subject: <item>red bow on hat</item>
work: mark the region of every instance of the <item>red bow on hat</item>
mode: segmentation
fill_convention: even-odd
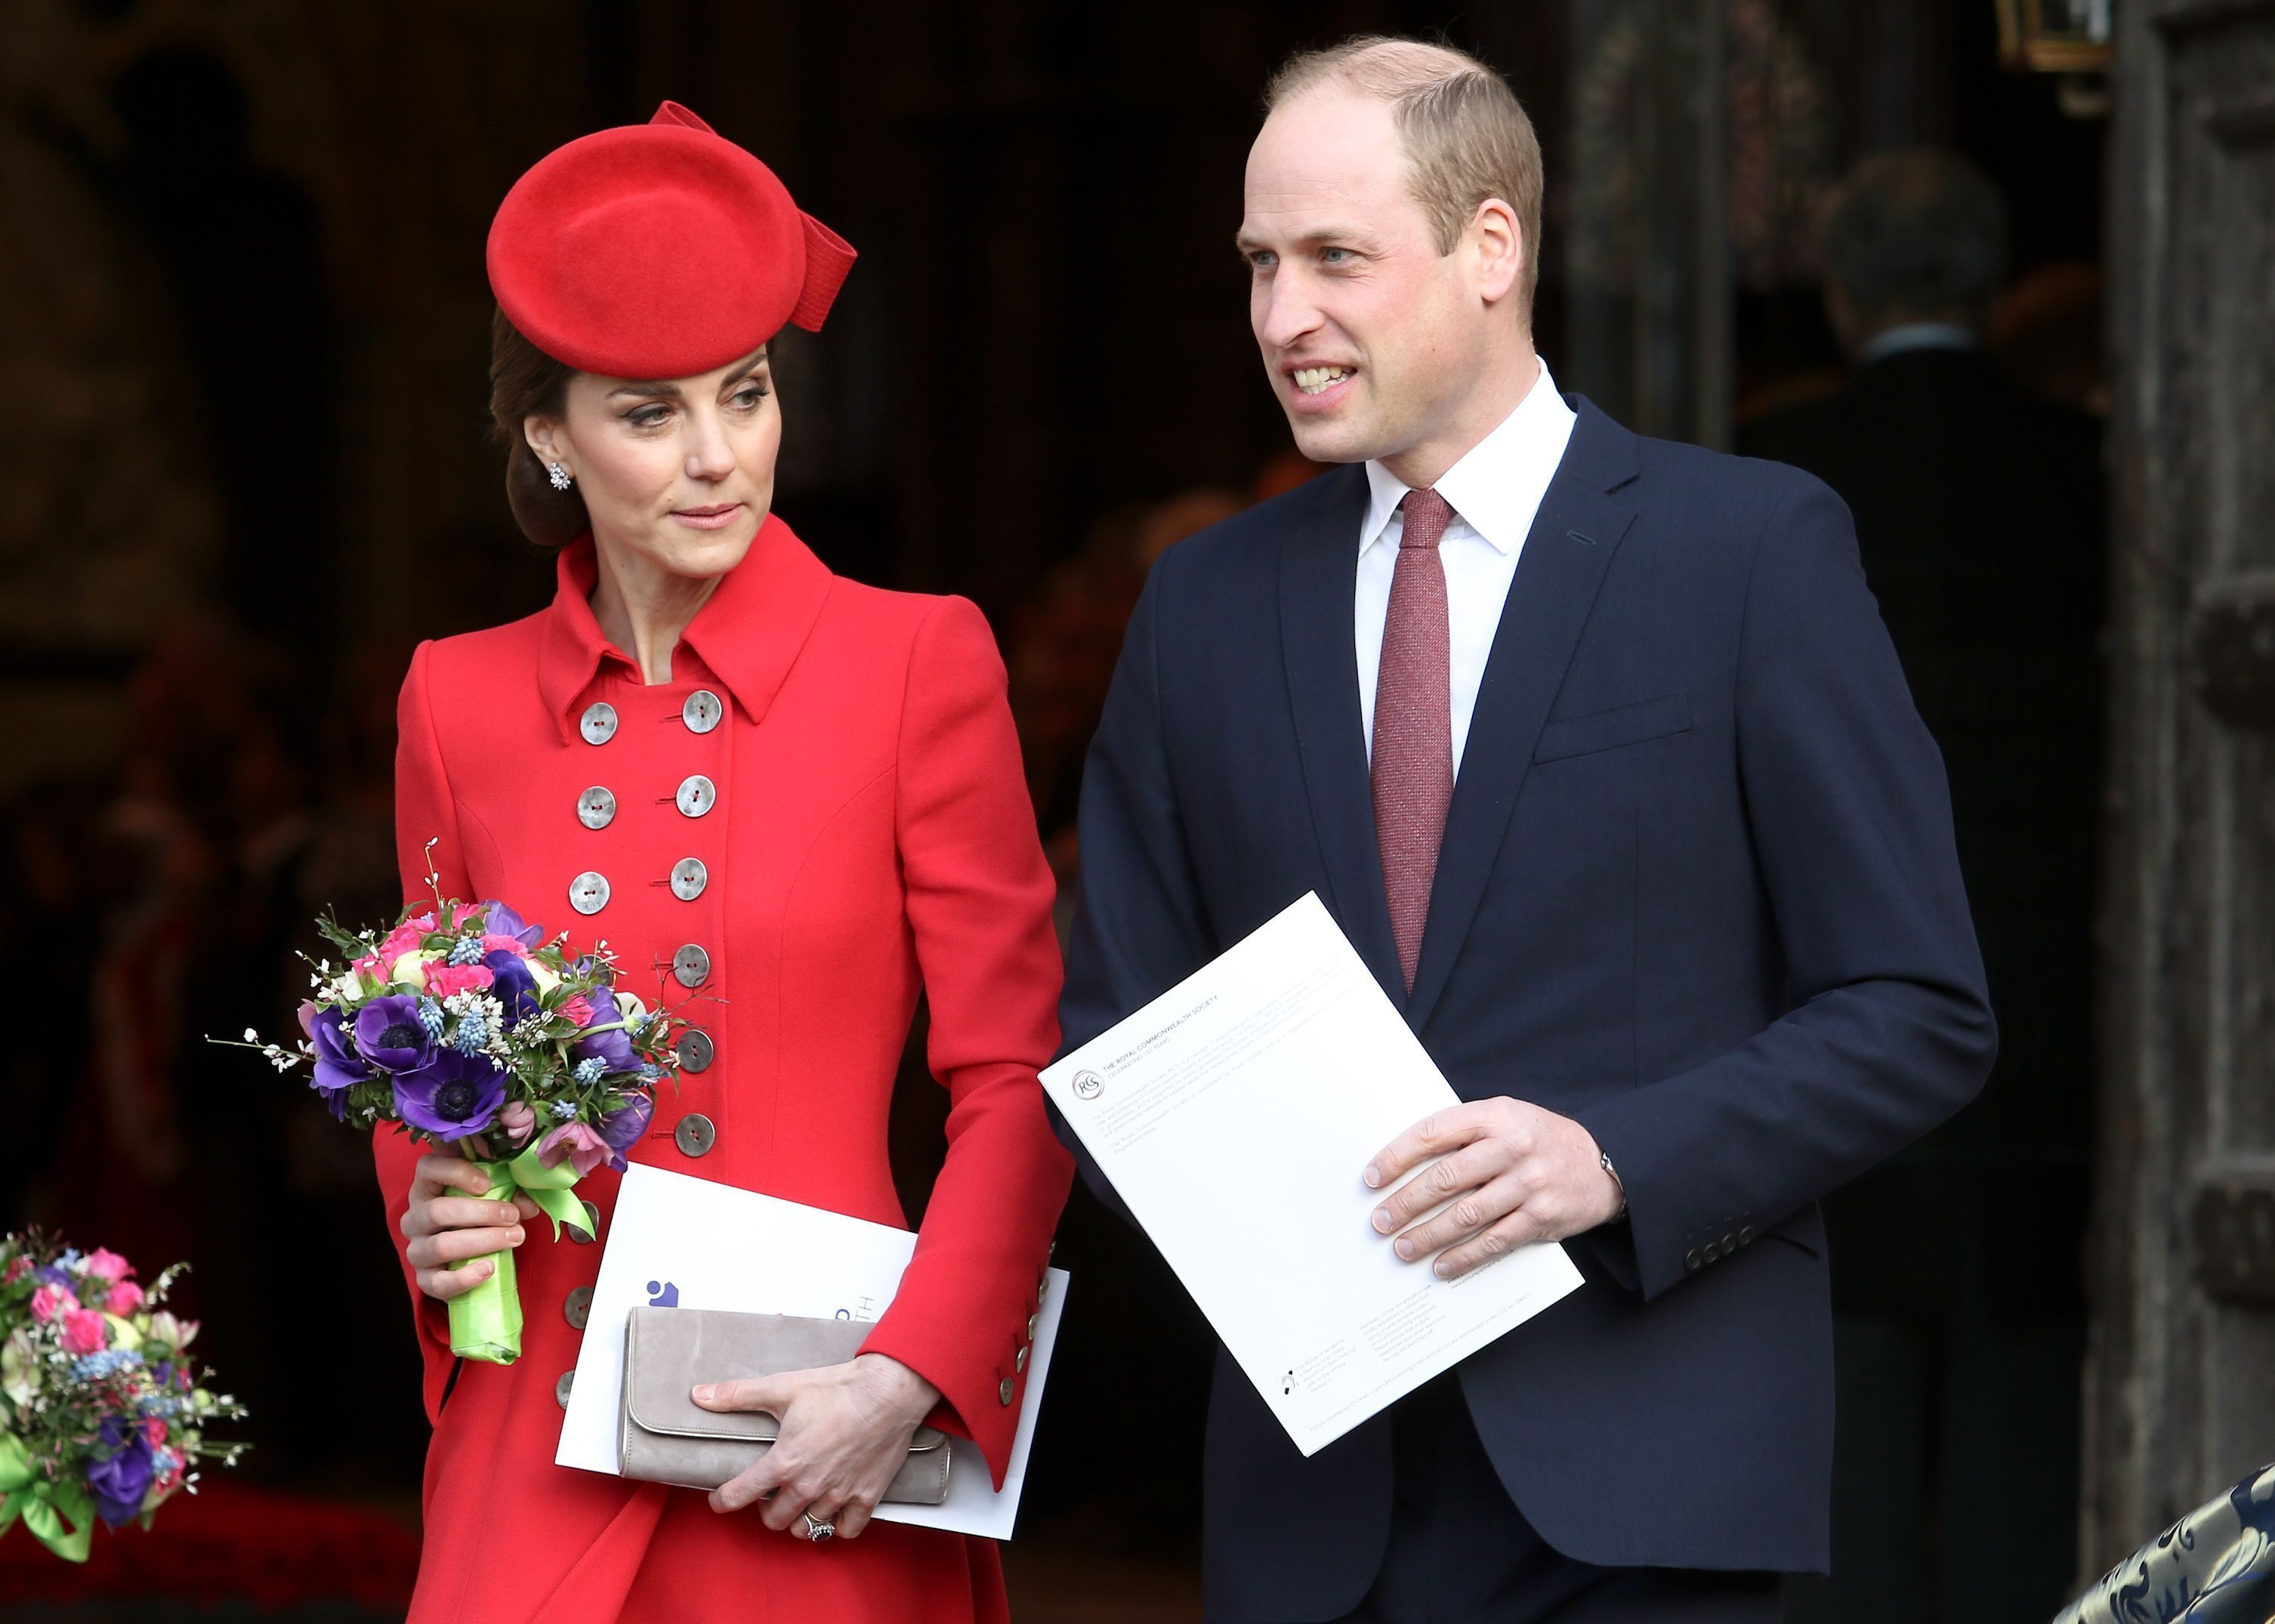
[[[508,192],[490,230],[487,254],[490,284],[505,317],[539,349],[579,371],[626,379],[668,379],[705,373],[749,355],[789,323],[818,331],[857,256],[850,244],[797,208],[774,171],[679,103],[666,101],[648,124],[608,129],[570,142],[540,160]]]

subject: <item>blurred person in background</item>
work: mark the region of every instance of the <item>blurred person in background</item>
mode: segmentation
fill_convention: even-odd
[[[929,1003],[928,1058],[950,1096],[945,1157],[899,1290],[852,1361],[757,1381],[692,1379],[696,1404],[777,1416],[779,1437],[754,1466],[708,1495],[556,1467],[562,1406],[603,1247],[542,1243],[519,1254],[525,1350],[512,1365],[452,1360],[445,1303],[492,1272],[486,1256],[524,1243],[535,1205],[490,1202],[471,1161],[383,1134],[374,1147],[413,1305],[432,1424],[413,1622],[1001,1624],[1009,1612],[992,1543],[870,1517],[924,1423],[959,1433],[956,1469],[1002,1481],[1026,1378],[1039,1284],[1072,1166],[1051,1136],[1036,1075],[1056,1039],[1051,889],[1024,789],[1001,663],[985,621],[969,601],[879,591],[835,576],[772,510],[782,423],[768,344],[788,323],[818,330],[855,256],[755,158],[669,102],[649,124],[601,131],[549,154],[513,185],[491,227],[492,417],[508,448],[507,490],[525,533],[559,551],[552,607],[523,621],[419,646],[399,697],[395,806],[401,894],[488,898],[563,931],[575,954],[606,940],[623,986],[686,1019],[675,1086],[598,1151],[902,1227],[887,1149],[889,1096],[919,992]],[[596,1160],[579,1190],[605,1244],[616,1190]]]
[[[2076,1487],[2075,1418],[2085,1318],[2082,1280],[2092,1086],[2092,921],[2103,700],[2097,650],[2105,567],[2098,421],[2018,387],[1984,342],[2006,273],[2007,210],[1990,180],[1954,153],[1920,148],[1868,156],[1843,182],[1824,218],[1825,301],[1856,368],[1837,397],[1765,418],[1739,433],[1740,451],[1803,467],[1829,483],[1853,511],[1864,570],[1948,774],[1961,865],[2002,1031],[1997,1070],[1981,1101],[1932,1137],[1829,1201],[1841,1367],[1835,1524],[1840,1617],[1933,1617],[1949,1595],[2039,1606],[2066,1586]],[[2075,332],[2078,278],[2054,289]]]

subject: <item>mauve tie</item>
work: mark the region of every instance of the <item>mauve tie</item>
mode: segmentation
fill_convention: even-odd
[[[1390,918],[1405,986],[1412,991],[1438,857],[1453,790],[1447,588],[1438,547],[1455,510],[1432,490],[1415,490],[1402,501],[1404,520],[1386,619],[1374,710],[1371,774],[1374,813]]]

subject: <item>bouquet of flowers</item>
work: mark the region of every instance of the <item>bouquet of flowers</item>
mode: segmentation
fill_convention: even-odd
[[[239,1418],[246,1413],[232,1398],[201,1386],[201,1367],[185,1352],[199,1328],[162,1307],[180,1265],[144,1289],[126,1259],[104,1249],[83,1255],[34,1231],[0,1236],[0,1536],[19,1520],[50,1550],[73,1562],[87,1560],[95,1518],[116,1529],[138,1519],[147,1528],[159,1505],[178,1490],[195,1486],[201,1460],[232,1464],[246,1445],[208,1441],[203,1430],[211,1421]]]
[[[339,1121],[365,1130],[391,1122],[427,1144],[469,1147],[489,1182],[486,1198],[507,1202],[526,1193],[553,1221],[556,1240],[564,1224],[589,1234],[589,1220],[571,1187],[597,1167],[625,1167],[624,1152],[646,1130],[659,1081],[671,1076],[679,1023],[615,985],[615,960],[605,949],[576,959],[501,901],[464,904],[435,892],[431,904],[409,910],[388,933],[348,931],[327,917],[317,926],[348,963],[337,972],[328,959],[314,964],[314,995],[299,1010],[304,1039],[291,1050],[245,1035],[281,1072],[313,1061],[312,1086]],[[495,1255],[490,1277],[448,1303],[453,1352],[462,1357],[507,1364],[520,1356],[522,1318],[511,1251]]]

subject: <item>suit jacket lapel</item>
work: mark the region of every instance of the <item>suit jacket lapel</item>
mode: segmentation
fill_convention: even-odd
[[[1530,531],[1500,618],[1472,717],[1440,850],[1408,1019],[1417,1031],[1422,1030],[1445,986],[1481,900],[1531,757],[1614,553],[1636,514],[1633,484],[1638,472],[1636,438],[1581,397],[1574,397],[1578,420]],[[1377,902],[1387,925],[1387,903]],[[1347,607],[1356,587],[1346,585]]]
[[[1376,836],[1357,675],[1354,618],[1358,540],[1368,487],[1363,469],[1352,465],[1322,478],[1320,495],[1283,540],[1280,589],[1281,639],[1304,783],[1330,893],[1324,900],[1360,956],[1395,1003],[1406,996],[1390,925]]]

